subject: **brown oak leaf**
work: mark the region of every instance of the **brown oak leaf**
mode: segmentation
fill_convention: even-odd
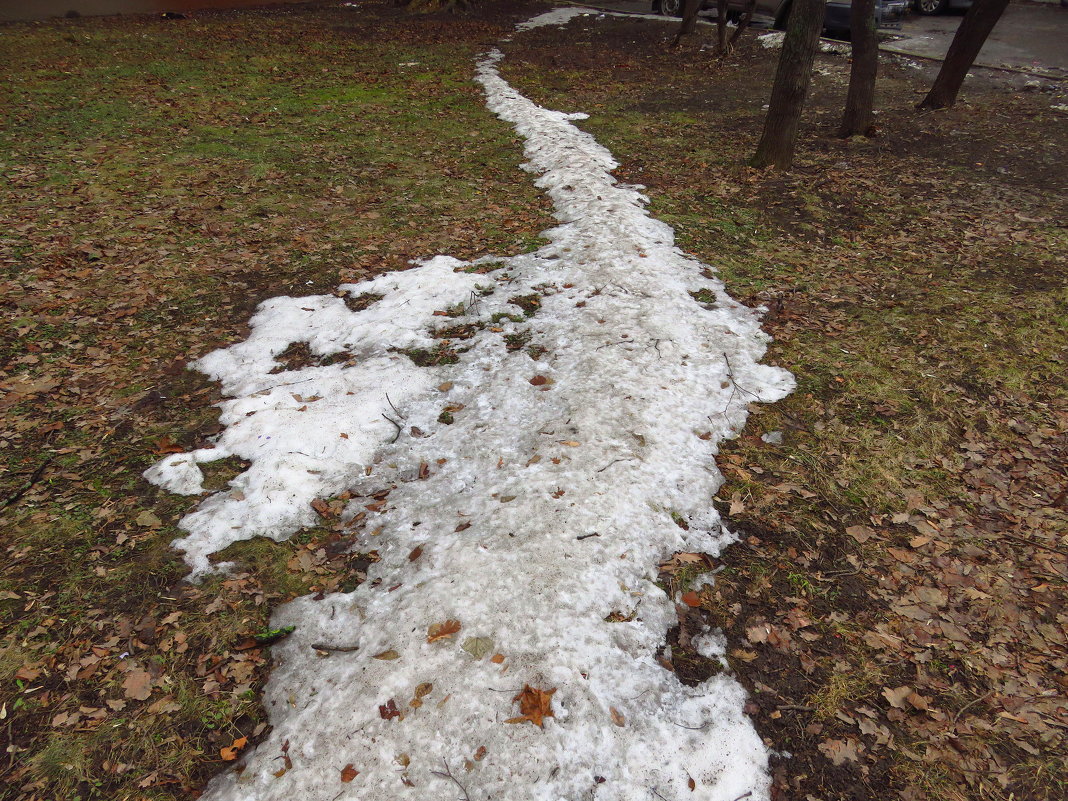
[[[556,692],[556,688],[545,690],[534,688],[526,684],[523,689],[512,700],[519,703],[521,715],[504,721],[513,724],[528,721],[542,728],[545,717],[555,717],[551,705],[551,697]]]
[[[449,637],[455,634],[461,630],[461,623],[457,620],[451,619],[440,623],[435,623],[428,627],[427,638],[427,643],[432,643]]]
[[[239,753],[247,744],[247,738],[242,737],[235,740],[231,746],[221,748],[219,753],[223,761],[232,761],[236,760]]]

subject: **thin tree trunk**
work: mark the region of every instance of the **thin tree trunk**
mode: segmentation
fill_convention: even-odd
[[[798,128],[808,89],[816,47],[824,20],[825,0],[794,0],[790,13],[761,139],[750,165],[761,168],[771,166],[781,169],[789,169],[792,165]]]
[[[942,66],[929,93],[918,107],[928,109],[946,108],[954,104],[967,73],[973,64],[987,38],[1007,6],[1010,0],[976,0],[965,15],[957,30]]]
[[[717,0],[717,52],[722,55],[725,51],[727,46],[727,0]]]
[[[846,138],[859,134],[869,136],[872,127],[874,95],[878,63],[875,14],[876,0],[852,0],[850,25],[852,60],[849,87],[839,137]]]
[[[682,22],[672,45],[677,47],[685,36],[695,33],[698,15],[701,5],[701,0],[685,0],[683,8]]]
[[[750,24],[755,8],[756,0],[748,0],[740,18],[737,27],[733,33],[728,43],[728,48],[732,49]]]

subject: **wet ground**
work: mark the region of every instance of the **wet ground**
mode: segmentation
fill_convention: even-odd
[[[1048,70],[1068,77],[1068,9],[1049,3],[1018,3],[1009,6],[986,42],[977,61],[981,66],[1006,67],[1044,72]],[[904,23],[902,40],[883,45],[885,49],[935,58],[943,57],[963,16],[963,12],[952,12],[944,15],[929,17],[914,15]]]
[[[991,67],[1009,67],[1068,76],[1068,9],[1051,2],[1011,3],[985,44],[977,60],[977,65]],[[937,60],[944,56],[963,17],[963,11],[952,11],[946,14],[932,17],[913,14],[904,22],[902,30],[893,40],[884,44],[884,49]],[[634,13],[649,13],[652,4],[646,0],[608,0],[595,6]]]

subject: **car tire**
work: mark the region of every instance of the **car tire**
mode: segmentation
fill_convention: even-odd
[[[672,17],[682,17],[684,9],[684,0],[660,0],[659,7],[659,14]]]
[[[915,0],[915,8],[920,15],[936,15],[941,14],[948,8],[948,0]]]

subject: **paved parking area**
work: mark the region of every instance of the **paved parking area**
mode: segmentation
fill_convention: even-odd
[[[1058,2],[1027,2],[1011,4],[985,44],[976,62],[980,66],[1014,68],[1068,76],[1068,8],[1061,7]],[[905,21],[899,36],[884,44],[884,49],[938,59],[943,58],[963,17],[963,10],[929,18],[914,13]],[[590,5],[633,13],[649,13],[652,0],[607,0]]]

